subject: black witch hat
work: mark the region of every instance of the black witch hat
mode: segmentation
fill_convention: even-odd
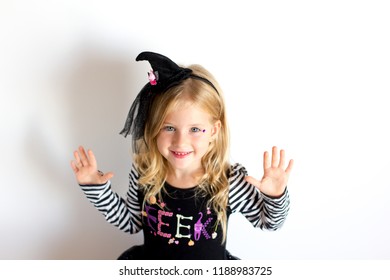
[[[152,52],[142,52],[136,57],[136,61],[141,61],[148,60],[152,68],[152,70],[148,73],[149,81],[141,90],[135,99],[128,114],[125,125],[120,133],[125,137],[129,134],[132,134],[133,148],[137,154],[135,142],[138,140],[143,138],[147,119],[148,119],[150,108],[156,95],[161,94],[173,86],[177,85],[184,80],[191,77],[192,78],[201,80],[207,83],[211,86],[218,92],[214,85],[210,81],[205,78],[192,74],[192,70],[188,68],[184,68],[179,66],[174,62],[168,58],[160,54]]]

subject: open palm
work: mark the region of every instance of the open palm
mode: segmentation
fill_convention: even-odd
[[[261,180],[258,180],[250,176],[246,176],[246,181],[255,186],[263,193],[269,196],[273,197],[277,197],[283,194],[284,190],[287,185],[288,179],[292,169],[293,165],[293,159],[290,160],[286,169],[284,168],[285,164],[285,151],[280,149],[280,155],[278,152],[278,148],[274,146],[272,149],[272,157],[271,161],[269,155],[268,151],[264,152],[263,164],[264,174]]]
[[[103,173],[99,171],[98,172],[96,159],[92,151],[88,149],[88,155],[81,145],[78,150],[74,152],[74,160],[71,162],[71,166],[75,174],[77,180],[79,184],[84,185],[97,185],[104,184],[113,177],[113,172]]]

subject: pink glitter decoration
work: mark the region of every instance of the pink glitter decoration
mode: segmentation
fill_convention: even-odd
[[[150,70],[148,73],[148,78],[151,85],[156,85],[157,83],[158,77],[158,73],[153,71],[154,70]]]

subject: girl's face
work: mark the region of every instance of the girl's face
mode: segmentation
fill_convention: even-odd
[[[211,116],[197,106],[185,101],[182,107],[176,109],[169,113],[164,121],[162,128],[157,137],[157,146],[159,151],[162,155],[169,163],[171,168],[175,171],[186,173],[198,172],[201,167],[201,159],[207,152],[209,144],[216,136],[219,131],[221,124],[219,120],[215,123],[211,123]]]

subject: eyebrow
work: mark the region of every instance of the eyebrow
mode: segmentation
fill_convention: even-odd
[[[204,126],[204,124],[198,124],[200,123],[196,124],[193,124],[187,125],[191,127],[198,126]],[[165,125],[176,126],[174,124],[170,123],[163,123],[163,125]]]

